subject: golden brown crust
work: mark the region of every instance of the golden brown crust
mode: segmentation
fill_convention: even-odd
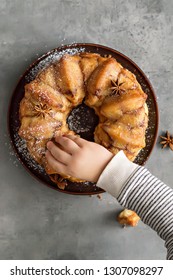
[[[105,100],[101,106],[100,113],[107,118],[112,120],[114,121],[118,119],[124,115],[126,113],[127,113],[138,110],[140,108],[144,105],[146,99],[146,95],[141,95],[139,91],[137,90],[129,90],[127,91],[121,95],[114,95],[107,98]]]
[[[39,73],[37,78],[43,82],[47,85],[51,87],[56,90],[57,90],[56,80],[55,76],[56,77],[55,69],[55,65],[53,64],[51,65],[45,69],[44,69]]]
[[[138,222],[139,222],[140,218],[134,211],[128,209],[124,209],[118,216],[117,219],[120,224],[125,225],[123,226],[129,225],[133,227],[137,226]]]
[[[43,70],[37,75],[36,79],[25,86],[25,95],[20,104],[19,112],[21,123],[19,134],[26,141],[29,152],[34,159],[45,168],[46,172],[52,176],[52,180],[55,181],[63,177],[73,181],[82,182],[79,179],[70,177],[65,174],[58,175],[48,164],[45,157],[46,144],[50,139],[54,139],[59,134],[75,134],[68,127],[66,120],[70,111],[84,100],[86,104],[94,109],[99,118],[99,124],[96,128],[94,133],[95,141],[104,146],[114,154],[118,153],[118,151],[123,150],[127,157],[133,161],[139,152],[145,145],[145,133],[148,123],[148,115],[146,101],[147,96],[143,91],[134,74],[124,68],[113,57],[102,57],[98,54],[94,53],[81,53],[74,55],[64,55],[60,60]]]
[[[57,109],[57,110],[61,112],[65,112],[67,109],[71,107],[71,103],[67,100],[68,99],[57,90],[59,89],[54,89],[48,85],[44,83],[38,79],[35,79],[35,80],[31,82],[25,86],[25,98],[30,100],[34,104],[41,104],[39,103],[46,104],[49,108],[53,107]]]
[[[83,75],[84,79],[84,83],[86,83],[86,82],[95,69],[99,66],[98,65],[107,60],[107,58],[102,57],[98,54],[94,53],[81,53],[80,56],[82,59],[80,61],[80,65]]]
[[[65,55],[60,60],[55,66],[56,78],[56,83],[61,93],[75,106],[81,103],[85,95],[84,89],[83,76],[79,63],[80,61],[80,56],[76,55],[75,56]]]
[[[111,84],[111,80],[114,79],[116,80],[120,71],[122,67],[114,58],[108,58],[100,64],[99,65],[93,72],[88,81],[87,85],[87,89],[86,104],[91,107],[97,107],[101,105],[106,96],[110,95],[111,91],[110,92]]]

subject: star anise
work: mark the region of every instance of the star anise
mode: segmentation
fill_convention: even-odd
[[[40,103],[40,104],[35,105],[34,108],[35,113],[36,111],[36,115],[37,117],[42,116],[40,117],[45,118],[46,113],[47,114],[49,115],[51,110],[51,108],[47,108],[49,107],[45,104]]]
[[[164,146],[161,147],[164,148],[168,146],[169,146],[172,151],[173,151],[173,138],[167,130],[166,132],[166,136],[160,136],[161,139],[164,139],[159,143]]]
[[[112,87],[110,88],[112,92],[111,91],[111,95],[117,94],[118,95],[119,95],[125,91],[122,87],[122,86],[124,83],[125,82],[119,83],[118,78],[115,82],[115,80],[111,80],[111,83]]]

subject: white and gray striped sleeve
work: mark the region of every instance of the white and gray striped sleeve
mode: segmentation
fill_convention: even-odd
[[[165,240],[165,245],[167,249],[167,259],[173,259],[173,190],[157,178],[150,173],[146,168],[142,167],[130,162],[125,156],[123,152],[119,152],[107,166],[101,175],[97,183],[98,186],[101,187],[117,198],[117,199],[121,205],[129,209],[133,210],[140,216],[141,220],[155,230],[162,239]],[[125,169],[125,174],[121,171]]]

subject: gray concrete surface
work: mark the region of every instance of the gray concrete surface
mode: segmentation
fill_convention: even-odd
[[[59,1],[53,0],[30,0],[26,1],[20,0],[0,0],[0,128],[0,259],[165,259],[166,253],[163,242],[155,232],[141,222],[137,228],[122,229],[115,220],[116,213],[122,209],[110,195],[104,194],[101,201],[96,197],[86,197],[66,195],[50,189],[38,182],[28,174],[15,157],[11,148],[7,132],[6,116],[10,97],[19,77],[32,61],[45,52],[62,44],[77,42],[91,42],[106,45],[118,50],[128,56],[138,64],[148,76],[157,93],[160,112],[160,119],[159,134],[168,129],[173,133],[173,81],[172,77],[173,65],[173,0],[131,0],[127,1],[123,0],[116,1],[110,0],[103,1],[99,0],[76,1],[70,0]],[[163,151],[157,144],[147,164],[150,171],[166,183],[173,186],[173,176],[172,170],[173,164],[173,152],[167,149]]]

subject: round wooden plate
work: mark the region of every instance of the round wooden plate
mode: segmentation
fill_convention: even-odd
[[[25,142],[18,136],[18,130],[20,125],[19,114],[19,104],[24,95],[24,86],[36,77],[37,73],[42,69],[58,59],[66,53],[73,54],[80,52],[87,52],[98,53],[103,56],[106,55],[110,55],[113,57],[126,68],[136,75],[137,79],[145,93],[148,95],[147,103],[149,111],[149,123],[146,135],[146,146],[139,154],[135,161],[138,165],[144,165],[152,151],[156,141],[158,126],[158,108],[155,94],[150,82],[141,69],[130,59],[116,50],[103,46],[95,44],[90,44],[80,43],[78,44],[68,45],[57,48],[45,54],[32,63],[26,71],[21,77],[14,91],[10,102],[9,109],[8,121],[9,133],[15,150],[19,159],[26,169],[37,179],[44,183],[48,186],[62,192],[72,194],[92,195],[102,193],[104,191],[93,184],[89,182],[83,183],[73,183],[68,180],[65,190],[60,190],[50,179],[42,167],[37,164],[30,156],[26,148]],[[82,137],[93,142],[93,132],[97,122],[97,117],[93,112],[84,105],[83,105],[75,112],[78,112],[78,117],[81,121],[81,126],[86,127],[86,120],[88,123],[88,118],[83,119],[83,115],[87,115],[91,116],[92,121],[90,125],[90,131],[79,133]],[[76,115],[76,113],[72,113],[72,117]]]

